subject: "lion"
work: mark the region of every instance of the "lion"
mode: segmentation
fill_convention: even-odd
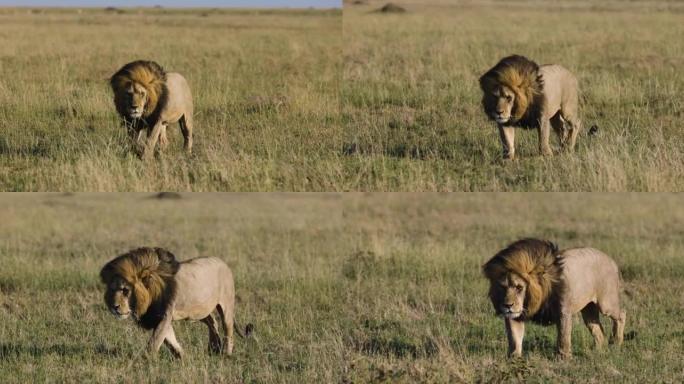
[[[482,103],[486,115],[497,123],[505,159],[513,159],[515,155],[514,138],[515,127],[538,129],[539,149],[540,155],[550,155],[552,152],[548,144],[551,126],[557,135],[562,149],[574,150],[576,139],[581,128],[578,110],[579,105],[577,80],[571,72],[560,65],[554,64],[540,66],[523,56],[513,55],[503,59],[478,79],[483,93]]]
[[[605,338],[599,317],[599,312],[610,317],[613,323],[611,343],[622,344],[626,317],[625,311],[621,310],[619,296],[621,281],[617,265],[609,256],[594,248],[575,248],[560,250],[553,242],[529,238],[514,242],[499,252],[483,266],[483,273],[490,282],[489,296],[497,314],[504,318],[510,356],[521,356],[525,321],[530,321],[545,325],[556,324],[558,329],[557,351],[561,358],[571,357],[571,331],[573,314],[581,312],[585,323],[592,334],[597,348],[603,346]]]
[[[192,149],[193,121],[193,103],[190,88],[185,78],[178,73],[172,72],[167,73],[160,65],[152,61],[137,60],[125,65],[111,77],[110,84],[114,94],[114,100],[117,112],[122,118],[129,135],[134,142],[139,153],[144,157],[148,154],[153,153],[158,140],[162,149],[166,147],[168,142],[166,132],[168,124],[178,122],[184,138],[184,148],[187,153],[191,153]]]
[[[234,321],[235,303],[234,281],[231,270],[222,260],[212,257],[203,257],[179,262],[171,252],[161,248],[141,247],[121,255],[108,262],[101,270],[100,275],[102,282],[106,285],[105,302],[110,312],[120,319],[126,319],[131,315],[142,328],[154,330],[146,351],[156,356],[163,341],[174,355],[180,359],[183,355],[183,350],[176,339],[171,321],[187,319],[199,320],[209,327],[209,353],[217,353],[232,354],[234,342],[234,331],[244,338]],[[216,319],[211,315],[214,310],[218,313],[224,328],[223,342],[218,334]],[[246,327],[245,335],[251,332],[251,324]]]

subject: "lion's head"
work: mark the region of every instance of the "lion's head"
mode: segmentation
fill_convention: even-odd
[[[115,104],[118,112],[122,117],[133,120],[141,118],[146,118],[153,114],[165,101],[167,92],[166,83],[166,73],[160,65],[152,61],[145,61],[139,60],[127,64],[112,76],[110,80],[110,84],[115,96]]]
[[[483,273],[490,281],[489,295],[497,314],[513,319],[525,320],[535,317],[549,302],[552,296],[558,296],[562,287],[560,279],[561,269],[561,260],[557,257],[558,249],[556,245],[548,241],[527,238],[517,241],[500,251],[483,266]]]
[[[164,310],[175,293],[176,286],[174,276],[179,268],[179,264],[174,255],[164,249],[156,248],[142,247],[119,256],[107,263],[102,269],[100,273],[102,281],[106,286],[104,299],[109,310],[120,319],[125,319],[132,315],[140,325],[146,328],[153,328],[162,319]]]
[[[531,113],[531,107],[541,105],[539,98],[543,97],[542,90],[543,83],[539,71],[539,66],[534,62],[522,56],[513,55],[503,59],[479,79],[480,85],[483,92],[482,104],[488,117],[500,124],[515,124]]]

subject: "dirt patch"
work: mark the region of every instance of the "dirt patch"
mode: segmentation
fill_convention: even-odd
[[[161,200],[175,200],[182,199],[182,195],[180,193],[172,192],[160,192],[154,195],[153,194],[153,198]]]
[[[405,8],[395,4],[391,3],[388,3],[384,5],[384,6],[377,10],[377,12],[384,13],[404,13],[408,11]]]

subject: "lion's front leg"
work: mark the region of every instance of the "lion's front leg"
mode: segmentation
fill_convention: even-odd
[[[151,131],[148,132],[147,139],[145,146],[143,150],[143,158],[148,158],[153,155],[156,144],[159,139],[161,134],[164,129],[164,124],[160,121],[155,124]]]
[[[167,312],[162,320],[153,331],[150,340],[149,339],[147,350],[149,354],[156,356],[162,344],[169,335],[175,340],[175,336],[172,329],[171,325],[172,317],[171,313]]]
[[[515,152],[514,143],[514,139],[515,127],[511,126],[498,125],[499,132],[502,145],[503,149],[503,155],[504,159],[513,159]]]
[[[183,350],[175,337],[175,333],[171,325],[169,325],[166,336],[164,340],[165,345],[169,348],[174,357],[179,358],[183,358]]]
[[[571,342],[572,320],[572,314],[563,312],[562,311],[560,319],[557,326],[558,328],[557,342],[558,346],[558,353],[561,358],[570,358],[572,354],[571,349]]]
[[[539,140],[539,150],[541,155],[546,156],[553,154],[549,145],[549,139],[551,127],[550,119],[542,118],[539,124],[538,132]]]
[[[508,351],[509,357],[518,357],[522,356],[522,343],[524,335],[524,322],[512,319],[506,318],[505,320],[506,332],[508,340],[509,349]]]

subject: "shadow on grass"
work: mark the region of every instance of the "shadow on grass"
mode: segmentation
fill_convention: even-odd
[[[30,345],[26,345],[11,343],[2,343],[0,346],[0,361],[8,360],[22,356],[28,356],[36,358],[51,355],[56,355],[64,357],[88,354],[95,354],[109,356],[121,356],[124,354],[120,348],[112,348],[102,344],[98,344],[93,347],[85,347],[81,345],[67,344],[60,343],[46,346]]]

